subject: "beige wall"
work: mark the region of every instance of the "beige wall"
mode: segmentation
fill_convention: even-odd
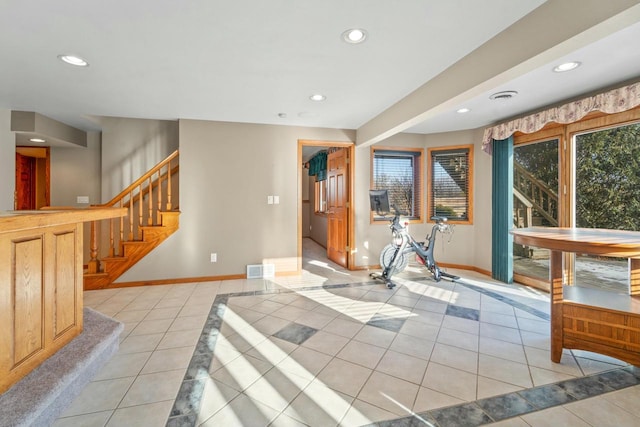
[[[121,191],[178,148],[179,143],[178,132],[178,121],[172,121],[117,118],[103,118],[101,122],[102,128],[102,183],[101,187],[102,197],[102,202],[108,202]]]
[[[315,177],[309,179],[308,185],[310,201],[310,206],[309,237],[326,249],[327,246],[327,225],[328,221],[326,215],[315,214]]]
[[[62,206],[85,207],[86,205],[77,203],[77,196],[88,196],[90,204],[101,204],[101,147],[100,132],[88,132],[87,137],[87,147],[63,147],[52,147],[50,151],[51,161],[51,206]]]
[[[310,181],[308,173],[308,169],[302,168],[302,180],[301,184],[302,198],[302,237],[310,237],[310,219],[311,213],[313,209],[313,202],[310,203],[309,194],[309,183]]]
[[[11,130],[11,111],[6,109],[0,109],[0,210],[12,210],[14,206],[15,176],[15,136]]]
[[[438,262],[478,267],[487,270],[491,270],[491,157],[481,151],[482,129],[426,135],[410,134],[398,134],[373,146],[419,147],[424,149],[423,168],[425,175],[424,199],[426,203],[428,187],[427,168],[427,150],[431,148],[470,144],[474,145],[474,217],[472,225],[456,225],[451,240],[446,235],[443,241],[440,234],[434,254]],[[356,152],[356,188],[355,192],[356,222],[355,262],[357,266],[378,265],[380,251],[390,240],[390,231],[387,223],[370,224],[368,192],[370,185],[370,147],[357,147]],[[430,231],[433,224],[425,222],[418,224],[410,224],[409,228],[412,235],[417,239],[423,239]]]
[[[356,240],[353,246],[355,251],[354,256],[355,265],[360,267],[375,266],[379,264],[379,255],[384,246],[390,242],[390,231],[387,222],[371,224],[370,217],[370,210],[369,193],[371,177],[371,146],[364,147],[360,146],[355,149],[355,186],[354,205],[356,209],[356,219],[355,230]],[[424,148],[424,139],[423,135],[403,133],[405,134],[397,134],[392,137],[380,142],[375,146],[392,147],[403,147]],[[423,224],[411,224],[410,231],[415,236],[424,235],[426,228]],[[423,168],[426,168],[426,157],[423,157]]]
[[[329,141],[347,141],[353,138],[353,131],[263,125],[180,120],[180,187],[181,225],[178,231],[117,281],[121,282],[193,277],[237,275],[246,274],[246,264],[276,262],[278,272],[294,270],[297,256],[298,196],[304,181],[297,179],[297,140],[302,139]],[[441,262],[478,267],[489,271],[491,267],[491,157],[480,151],[482,129],[431,135],[399,134],[378,144],[380,146],[420,147],[425,149],[424,166],[426,171],[426,148],[474,143],[474,225],[457,225],[451,242],[439,241],[436,250],[436,259]],[[355,266],[377,265],[380,251],[389,241],[390,234],[387,224],[370,224],[368,192],[370,184],[370,148],[356,148],[354,205],[356,210],[354,253]],[[432,227],[430,223],[410,225],[411,234],[417,237],[425,237]],[[267,195],[280,195],[280,205],[267,205]],[[326,228],[314,224],[314,229],[326,238]],[[218,263],[211,263],[209,259],[212,251],[218,255]]]
[[[481,144],[482,136],[484,129],[479,129],[472,132],[475,145],[474,168],[474,207],[475,211],[474,218],[474,233],[471,237],[475,253],[472,265],[487,272],[491,272],[492,262],[492,156],[482,151]]]
[[[183,120],[179,124],[181,158],[180,187],[181,229],[117,281],[121,282],[245,274],[247,264],[275,261],[280,272],[294,268],[297,254],[298,192],[302,192],[297,177],[297,140],[302,139],[324,141],[349,141],[355,138],[354,131]],[[167,122],[127,119],[108,119],[101,145],[98,134],[90,134],[88,148],[52,148],[52,205],[75,205],[76,195],[89,195],[92,203],[100,198],[99,169],[124,155],[121,173],[128,172],[134,180],[131,158],[126,153],[141,155],[148,149],[152,159],[146,160],[150,167],[174,150],[174,129]],[[474,143],[474,225],[457,225],[452,241],[436,246],[436,259],[441,262],[473,266],[487,270],[491,269],[491,158],[479,149],[483,129],[430,135],[399,134],[378,144],[382,146],[421,147],[425,149],[424,166],[426,171],[426,148]],[[379,252],[389,241],[389,230],[386,224],[370,224],[368,192],[370,184],[370,148],[357,147],[355,158],[355,193],[353,199],[356,212],[354,253],[355,266],[378,265]],[[0,170],[5,178],[0,180],[0,210],[13,208],[15,140],[9,129],[10,111],[0,109]],[[410,225],[412,235],[424,237],[432,227],[429,223]],[[280,205],[267,205],[267,195],[280,195]],[[326,227],[316,223],[313,228],[326,239]],[[102,185],[113,177],[112,173],[103,170]],[[218,263],[209,263],[210,252],[218,253]],[[148,129],[155,129],[154,138],[149,137]],[[105,153],[111,160],[105,163]],[[123,136],[130,129],[131,135]]]
[[[180,120],[180,229],[152,253],[119,279],[119,282],[173,278],[246,274],[246,265],[260,263],[264,261],[276,263],[276,271],[293,271],[297,261],[298,199],[301,183],[297,176],[298,166],[298,139],[325,141],[353,141],[355,136],[354,132],[341,130],[186,120]],[[267,205],[267,195],[279,195],[280,205]],[[217,253],[218,262],[210,263],[211,252]]]
[[[473,218],[473,224],[469,225],[455,224],[454,233],[450,242],[443,245],[442,241],[438,243],[435,252],[436,260],[440,262],[473,266],[490,270],[491,264],[491,157],[481,150],[481,145],[483,129],[424,135],[426,148],[433,148],[457,145],[474,145]],[[485,256],[488,252],[489,263],[485,263]]]

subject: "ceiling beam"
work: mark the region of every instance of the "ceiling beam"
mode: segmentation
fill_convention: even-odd
[[[513,79],[554,61],[561,57],[640,21],[640,0],[547,0],[546,2],[389,108],[360,127],[357,131],[356,145],[361,146],[372,145],[452,108]]]

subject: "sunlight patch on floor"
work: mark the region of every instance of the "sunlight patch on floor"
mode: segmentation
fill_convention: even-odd
[[[278,369],[279,373],[297,387],[301,392],[309,397],[323,411],[338,423],[344,414],[340,413],[334,413],[333,409],[339,407],[350,406],[350,402],[346,402],[334,391],[317,379],[313,381],[314,387],[309,387],[311,382],[298,375],[289,374],[276,366],[289,355],[248,323],[240,316],[227,306],[224,316],[224,323],[242,337],[253,349],[258,351],[267,361],[273,365],[273,369]],[[242,360],[240,368],[236,373],[228,371],[232,377],[237,378],[239,372],[250,372],[264,378],[244,357],[240,356]],[[304,413],[291,406],[290,405],[287,414],[299,420],[306,420]],[[306,377],[315,377],[301,365],[292,361],[294,368],[299,372],[304,372]],[[269,393],[279,394],[278,390],[269,384],[265,384]],[[222,370],[227,363],[232,361],[237,364],[237,359],[227,360],[220,359],[223,365]],[[357,417],[366,418],[363,414],[356,411]],[[224,345],[233,345],[226,339]],[[318,399],[318,392],[323,398]],[[283,402],[285,397],[280,396]],[[245,392],[248,387],[243,387]],[[242,381],[238,379],[238,384]],[[224,337],[220,335],[219,339]]]

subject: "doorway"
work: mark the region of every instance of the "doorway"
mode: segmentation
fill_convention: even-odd
[[[50,151],[49,147],[21,147],[16,147],[15,178],[14,210],[36,210],[50,205]]]
[[[353,240],[353,232],[354,214],[352,209],[354,144],[350,142],[341,142],[298,140],[298,180],[299,184],[298,199],[298,271],[302,270],[303,244],[303,238],[309,237],[309,229],[303,230],[303,226],[308,227],[309,219],[319,219],[321,226],[316,226],[315,233],[321,232],[326,241],[318,242],[326,251],[326,259],[348,269],[352,264],[352,256],[351,247]],[[325,151],[327,155],[326,179],[323,179],[322,185],[315,181],[315,177],[310,181],[305,180],[308,166],[303,163],[305,154],[312,151]],[[326,200],[326,205],[322,205],[322,200]]]

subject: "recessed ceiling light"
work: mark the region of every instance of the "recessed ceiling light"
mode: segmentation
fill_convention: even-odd
[[[470,108],[463,107],[465,108],[461,108],[457,110],[457,113],[462,113],[460,114],[466,113],[472,110],[468,109]]]
[[[519,93],[516,91],[502,91],[492,94],[489,98],[492,100],[500,100],[504,101],[509,100],[517,95]]]
[[[559,73],[573,70],[580,66],[582,64],[579,62],[568,62],[561,64],[554,67],[553,70],[554,72]]]
[[[312,101],[324,101],[326,98],[327,97],[321,94],[314,94],[309,97]]]
[[[76,55],[59,55],[58,58],[64,62],[71,65],[82,67],[86,67],[89,65],[87,61],[80,57]]]
[[[42,143],[46,142],[45,139],[39,138],[30,138],[30,141],[36,143]]]
[[[342,33],[342,39],[346,42],[352,44],[356,44],[364,42],[367,36],[366,30],[356,28],[347,30]]]

